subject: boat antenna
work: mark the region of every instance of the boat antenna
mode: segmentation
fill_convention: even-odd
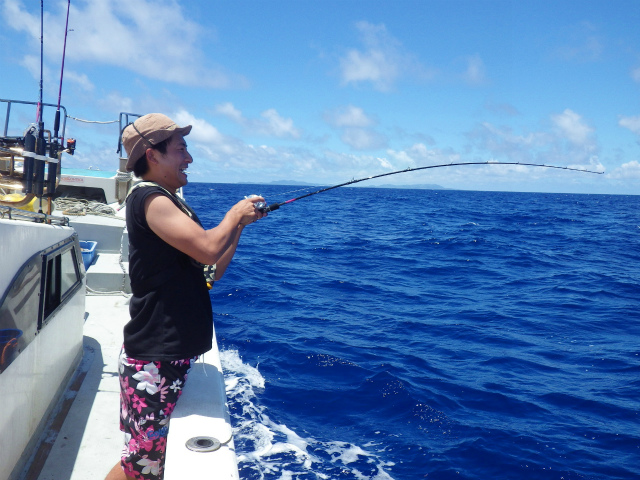
[[[576,171],[584,173],[603,174],[604,172],[593,171],[589,170],[576,168],[550,165],[515,162],[503,162],[487,161],[485,162],[462,162],[424,166],[390,172],[353,180],[336,185],[320,189],[316,191],[279,203],[275,203],[264,207],[263,211],[268,212],[276,210],[282,206],[293,202],[297,200],[344,186],[350,185],[364,181],[386,176],[415,171],[428,169],[457,166],[476,165],[516,165],[558,169]]]

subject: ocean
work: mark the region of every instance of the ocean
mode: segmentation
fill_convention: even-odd
[[[224,278],[213,287],[211,297],[242,479],[432,480],[543,479],[628,480],[640,477],[640,196],[521,193],[371,188],[340,188],[288,204],[245,229],[235,257]],[[305,194],[290,186],[192,183],[185,187],[185,196],[208,228],[215,226],[234,203],[250,193],[264,196],[270,204]]]

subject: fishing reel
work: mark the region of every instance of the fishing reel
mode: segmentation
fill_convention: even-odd
[[[259,211],[263,213],[267,213],[267,205],[265,201],[262,201],[254,203],[254,207]],[[258,197],[258,195],[252,194],[244,197],[245,199],[249,199]]]

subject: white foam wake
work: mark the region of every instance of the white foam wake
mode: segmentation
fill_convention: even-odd
[[[238,462],[242,478],[271,479],[288,480],[304,474],[320,479],[394,480],[384,469],[394,464],[380,460],[379,455],[347,442],[328,440],[318,440],[309,437],[303,438],[290,428],[271,419],[266,411],[266,407],[260,405],[259,396],[265,387],[265,380],[257,368],[243,362],[237,350],[221,350],[221,361],[225,375],[226,392],[230,407]],[[368,443],[367,447],[376,448],[376,443]]]

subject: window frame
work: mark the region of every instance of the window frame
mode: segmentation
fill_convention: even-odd
[[[73,237],[47,251],[42,252],[42,269],[40,293],[40,301],[37,330],[40,331],[50,320],[53,316],[82,285],[84,276],[79,265],[81,261],[79,244],[75,235]],[[66,291],[62,291],[62,275],[63,255],[69,254],[71,257],[75,279]]]

